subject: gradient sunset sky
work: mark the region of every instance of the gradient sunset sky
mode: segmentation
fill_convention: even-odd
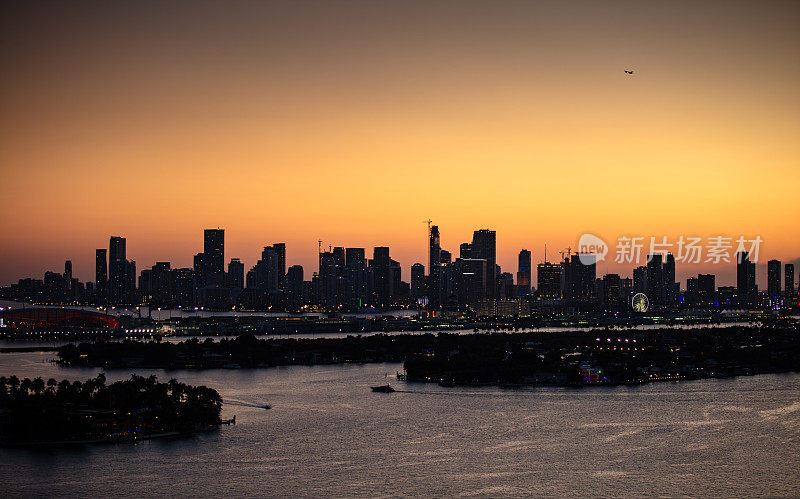
[[[226,228],[226,260],[239,256],[249,269],[267,243],[287,242],[287,264],[303,264],[307,280],[317,268],[317,244],[367,247],[388,245],[405,272],[417,261],[427,264],[425,219],[440,225],[443,247],[455,253],[477,228],[497,230],[498,260],[504,271],[516,272],[516,252],[528,247],[539,264],[546,241],[550,261],[587,231],[614,242],[618,236],[762,236],[761,259],[795,260],[800,253],[800,1],[532,1],[206,2],[193,0],[117,2],[4,2],[0,7],[0,255],[0,285],[63,268],[64,259],[71,259],[80,280],[94,280],[94,248],[107,247],[109,235],[127,236],[128,254],[139,270],[166,259],[176,267],[191,266],[193,254],[202,250],[202,228]],[[718,284],[732,284],[732,267],[678,266],[679,279],[703,270],[718,273]],[[632,271],[611,262],[598,265],[598,273]]]

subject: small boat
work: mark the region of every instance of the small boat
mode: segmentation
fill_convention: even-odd
[[[379,386],[375,386],[371,387],[371,388],[373,392],[390,393],[397,391],[388,384],[385,385]]]

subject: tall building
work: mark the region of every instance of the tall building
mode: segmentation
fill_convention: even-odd
[[[429,240],[429,261],[428,270],[429,274],[427,291],[429,300],[429,306],[432,308],[437,308],[441,306],[441,269],[440,262],[441,254],[439,227],[435,225],[430,227]]]
[[[220,273],[224,271],[224,229],[204,229],[204,253],[207,259],[209,270],[215,273]]]
[[[411,296],[414,301],[416,301],[424,297],[426,292],[425,287],[425,268],[423,264],[419,263],[415,263],[411,268]]]
[[[63,276],[64,284],[65,298],[69,301],[75,300],[76,296],[76,290],[77,280],[73,278],[72,260],[65,260],[65,268]]]
[[[622,308],[626,306],[632,296],[633,292],[633,280],[630,278],[622,278],[620,281],[620,297]]]
[[[580,302],[584,303],[593,301],[596,297],[596,255],[588,253],[579,253],[577,254],[572,254],[570,258],[565,258],[562,264],[564,283],[562,293],[563,299],[575,302]]]
[[[781,295],[781,262],[775,259],[768,261],[767,280],[768,298],[774,299]]]
[[[507,272],[500,272],[498,275],[498,299],[510,299],[517,298],[515,291],[514,278],[512,274]]]
[[[228,279],[228,283],[227,287],[235,289],[244,289],[244,265],[239,258],[234,258],[229,262],[227,275]]]
[[[391,278],[390,282],[391,288],[391,302],[393,303],[397,300],[403,298],[407,299],[410,295],[410,288],[409,284],[402,281],[401,264],[397,261],[390,258],[390,274]]]
[[[737,252],[737,284],[736,289],[737,299],[740,306],[747,306],[754,303],[757,292],[755,267],[755,263],[750,261],[748,252]]]
[[[676,283],[675,266],[675,259],[672,253],[666,253],[663,264],[663,281],[664,305],[671,306],[678,302],[679,296],[678,284]]]
[[[175,286],[174,279],[174,275],[171,270],[171,266],[170,262],[158,262],[151,268],[150,285],[150,290],[152,297],[152,302],[160,306],[171,306],[174,301],[174,290]]]
[[[647,282],[647,266],[640,266],[633,269],[633,293],[648,293]]]
[[[140,273],[138,288],[143,304],[154,305],[154,301],[152,295],[152,269],[142,269]]]
[[[487,293],[486,270],[487,262],[483,259],[457,259],[457,265],[458,273],[456,279],[455,293],[457,297],[458,304],[462,307],[469,307],[476,309],[479,302],[486,299]]]
[[[71,260],[66,260],[65,263],[64,277],[67,279],[71,280],[73,271],[72,262]]]
[[[346,266],[346,249],[343,247],[333,247],[333,256],[336,263],[342,270]]]
[[[785,288],[785,292],[787,296],[793,296],[795,293],[794,274],[795,276],[794,268],[794,264],[785,264],[785,274],[784,278]]]
[[[538,296],[543,300],[556,300],[561,298],[561,272],[562,270],[560,265],[547,262],[537,265],[537,286]]]
[[[371,265],[373,269],[375,296],[375,302],[378,306],[385,307],[391,305],[395,287],[394,282],[394,276],[392,271],[393,263],[389,253],[389,247],[374,247]]]
[[[190,268],[173,269],[175,292],[175,302],[179,307],[184,308],[194,307],[197,303],[196,298],[196,286],[194,270]]]
[[[342,288],[339,282],[342,278],[343,268],[339,266],[337,255],[332,251],[325,251],[319,254],[319,293],[320,303],[329,309],[336,309],[343,302],[340,292]]]
[[[602,283],[602,300],[606,309],[613,310],[620,308],[622,303],[620,286],[621,282],[620,276],[617,274],[607,274],[603,276]]]
[[[521,293],[526,295],[530,293],[531,279],[531,251],[524,249],[519,252],[518,261],[517,286],[521,288]]]
[[[260,261],[261,265],[258,276],[261,288],[271,292],[277,292],[279,288],[280,271],[279,266],[279,256],[274,246],[266,246],[262,251],[262,257]]]
[[[485,298],[490,299],[497,299],[497,277],[496,254],[496,232],[488,229],[474,231],[471,249],[471,257],[474,259],[482,259],[486,261],[486,274],[485,278],[486,286],[486,293]]]
[[[430,227],[429,242],[429,264],[428,268],[430,275],[434,274],[436,270],[439,266],[441,249],[440,244],[440,235],[438,226],[435,225]]]
[[[284,290],[286,283],[286,243],[274,243],[273,248],[275,251],[277,260],[276,264],[277,268],[278,288],[280,290]]]
[[[122,237],[113,236],[110,238],[109,251],[109,261],[120,260],[126,259],[126,239]]]
[[[113,304],[128,303],[133,300],[133,294],[132,292],[135,288],[135,263],[131,262],[126,259],[126,239],[122,237],[111,236],[109,246],[109,260],[108,265],[109,269],[108,288],[108,301]]]
[[[345,248],[345,263],[346,267],[354,269],[366,268],[365,248]]]
[[[99,249],[96,249],[96,267],[95,271],[96,293],[98,299],[98,303],[105,303],[107,297],[106,292],[108,275],[107,270],[107,250],[103,248]]]
[[[206,286],[206,279],[208,275],[208,268],[204,253],[201,252],[194,255],[193,260],[193,270],[198,288],[202,288]]]
[[[467,259],[472,257],[471,252],[472,247],[471,243],[465,243],[461,243],[461,244],[459,248],[459,257],[462,259]]]
[[[286,298],[287,308],[290,310],[298,310],[303,306],[305,301],[304,288],[303,267],[299,265],[293,265],[288,270],[286,277]]]
[[[716,299],[716,295],[715,274],[698,274],[697,281],[697,302],[702,305],[707,306],[714,306]]]
[[[665,302],[665,294],[663,260],[662,254],[649,254],[647,265],[647,295],[652,305],[663,305]]]
[[[364,248],[345,248],[344,293],[344,301],[348,304],[350,309],[360,309],[372,302],[369,291],[369,275]]]
[[[715,274],[700,274],[696,277],[692,277],[688,278],[684,303],[693,306],[709,307],[715,305],[716,299]]]
[[[224,229],[204,229],[204,250],[200,262],[205,286],[222,286],[224,278]]]

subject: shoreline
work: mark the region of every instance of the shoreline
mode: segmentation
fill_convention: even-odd
[[[461,387],[493,387],[510,390],[543,387],[555,387],[581,389],[586,388],[598,388],[628,386],[633,387],[658,383],[672,383],[687,382],[711,379],[728,379],[740,377],[774,374],[800,373],[800,368],[776,370],[765,370],[750,372],[716,373],[705,376],[699,376],[671,375],[646,378],[630,381],[620,381],[596,383],[549,383],[545,382],[535,383],[511,383],[499,381],[491,382],[441,384],[443,379],[407,379],[407,375],[396,379],[405,383],[436,384],[444,388]],[[130,369],[136,369],[174,371],[189,371],[198,372],[212,370],[256,370],[295,367],[335,366],[381,364],[403,364],[403,361],[385,360],[359,361],[346,360],[339,362],[300,363],[291,364],[239,367],[194,367],[166,368],[162,366],[152,365],[122,366],[88,366],[103,369],[103,371],[118,371]],[[87,366],[76,366],[53,360],[52,362],[66,368],[79,368]]]
[[[175,431],[147,434],[139,436],[123,437],[116,437],[97,439],[46,441],[3,442],[0,442],[0,448],[23,448],[38,447],[59,446],[82,445],[115,444],[128,444],[159,439],[188,437],[200,433],[205,433],[219,430],[224,422],[212,427],[184,432]]]

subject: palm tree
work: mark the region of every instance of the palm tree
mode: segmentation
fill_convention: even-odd
[[[70,390],[71,386],[70,382],[65,379],[58,383],[57,393],[57,397],[62,399],[66,397]]]
[[[12,375],[8,380],[9,387],[10,385],[13,390],[15,390],[19,387],[20,383],[19,379],[16,375]]]
[[[77,380],[71,384],[71,391],[73,391],[73,393],[77,395],[82,393],[83,385],[84,384]]]
[[[29,378],[25,377],[20,383],[20,390],[23,394],[27,395],[30,390],[31,390],[32,386],[32,382]]]
[[[42,377],[38,377],[31,381],[31,386],[34,392],[37,396],[41,394],[44,391],[45,387],[45,383]]]

